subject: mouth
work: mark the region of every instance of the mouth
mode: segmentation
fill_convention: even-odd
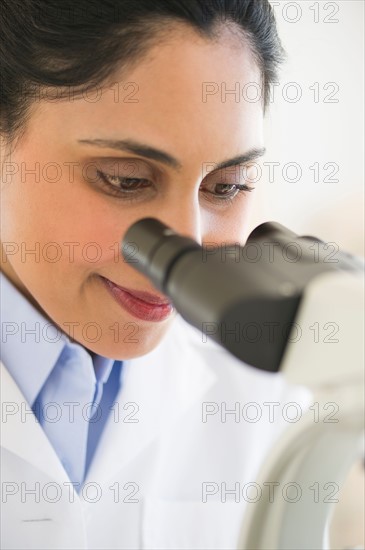
[[[118,304],[135,317],[142,320],[157,322],[163,321],[169,317],[174,309],[172,303],[167,299],[145,291],[139,291],[132,289],[122,287],[110,280],[102,276],[99,276],[102,282],[111,295]]]

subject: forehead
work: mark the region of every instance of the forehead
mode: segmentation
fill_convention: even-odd
[[[184,25],[164,35],[145,55],[128,70],[120,71],[116,70],[107,83],[78,99],[46,104],[41,109],[48,120],[48,124],[62,135],[77,139],[88,139],[92,138],[107,139],[140,138],[165,150],[182,149],[182,140],[188,148],[191,142],[196,147],[214,149],[215,143],[219,146],[228,140],[227,149],[232,152],[232,143],[245,139],[245,147],[256,147],[262,118],[262,101],[247,101],[247,89],[261,87],[261,74],[247,41],[238,33],[228,27],[224,27],[214,40],[202,37],[189,27]]]

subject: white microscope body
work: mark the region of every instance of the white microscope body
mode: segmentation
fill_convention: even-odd
[[[338,491],[348,470],[355,461],[364,458],[364,281],[361,273],[331,272],[318,275],[307,287],[295,320],[301,331],[301,337],[288,342],[280,370],[290,382],[307,386],[313,394],[313,404],[297,423],[287,428],[262,469],[257,480],[261,487],[267,487],[267,491],[258,502],[249,505],[241,531],[239,549],[260,550],[317,550],[329,548],[328,528],[334,507],[338,499]],[[297,497],[285,500],[279,491],[268,494],[271,481],[282,487],[288,484],[299,489]],[[324,334],[315,333],[324,329]]]

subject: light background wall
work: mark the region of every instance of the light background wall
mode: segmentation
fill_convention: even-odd
[[[360,255],[364,255],[364,109],[363,105],[364,87],[364,0],[339,0],[335,2],[304,0],[295,2],[270,0],[275,10],[279,34],[287,54],[287,60],[281,71],[280,85],[275,87],[271,105],[265,121],[265,136],[267,152],[262,162],[279,162],[270,181],[269,166],[264,166],[259,186],[260,198],[253,218],[254,225],[270,219],[278,221],[300,234],[311,234],[328,241],[335,242],[342,248]],[[297,182],[289,181],[299,176],[301,171],[302,175]]]

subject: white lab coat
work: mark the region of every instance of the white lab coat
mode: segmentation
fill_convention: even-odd
[[[178,316],[167,334],[156,348],[147,355],[126,362],[122,388],[117,399],[119,405],[110,414],[82,491],[79,496],[73,489],[59,459],[5,366],[1,364],[2,410],[1,441],[1,478],[2,484],[1,549],[130,549],[235,549],[244,511],[255,491],[249,484],[254,482],[260,464],[281,430],[290,424],[281,409],[289,402],[295,402],[305,409],[310,395],[303,387],[288,386],[281,374],[263,373],[244,365],[212,341],[204,342],[200,333]],[[268,402],[281,404],[274,407],[274,416],[270,418]]]

